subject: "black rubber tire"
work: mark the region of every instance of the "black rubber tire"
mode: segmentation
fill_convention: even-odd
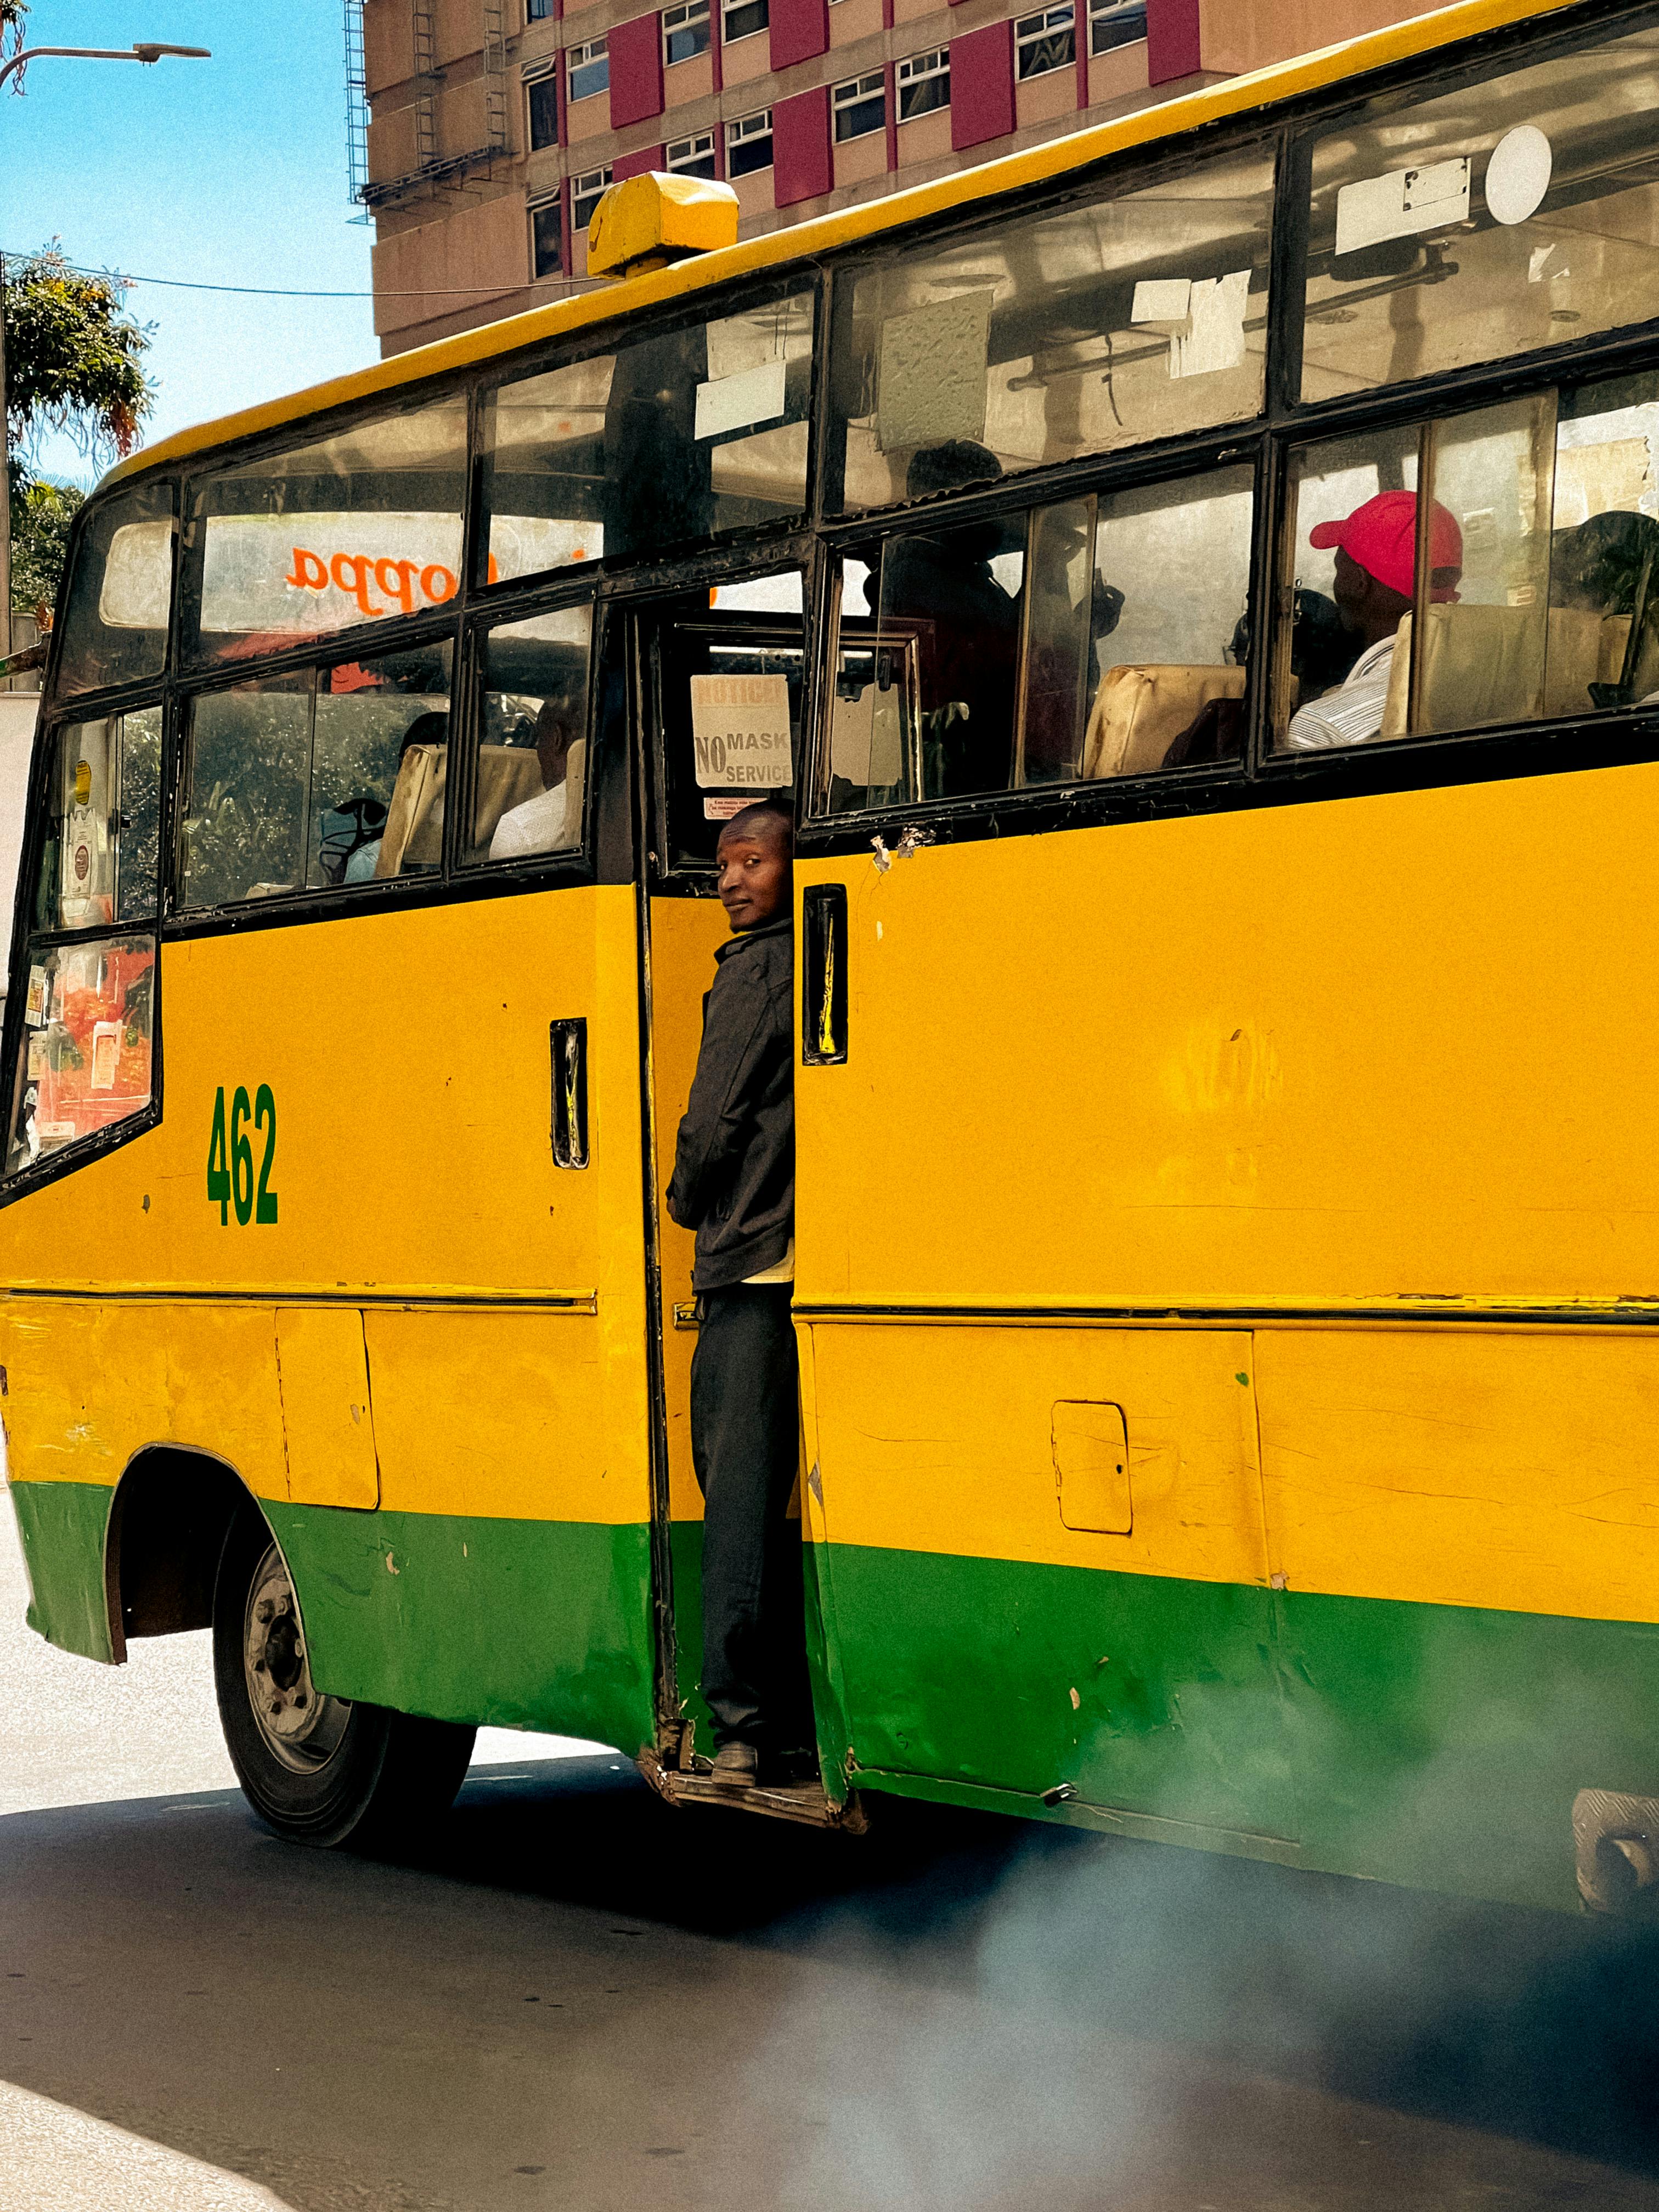
[[[216,1580],[213,1615],[216,1688],[225,1741],[242,1790],[256,1815],[280,1838],[319,1848],[343,1846],[398,1855],[416,1849],[427,1838],[433,1822],[448,1810],[467,1773],[476,1728],[419,1718],[358,1702],[343,1707],[345,1725],[331,1751],[310,1770],[298,1772],[272,1750],[253,1708],[243,1650],[252,1581],[272,1547],[273,1537],[263,1517],[251,1510],[239,1516],[226,1539]]]

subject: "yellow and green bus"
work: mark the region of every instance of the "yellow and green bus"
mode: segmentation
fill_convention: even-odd
[[[1659,1870],[1659,1153],[1643,1130],[1659,1050],[1659,7],[1468,0],[1407,25],[790,231],[693,253],[719,190],[632,180],[605,217],[624,280],[163,442],[113,471],[80,518],[45,688],[6,1014],[0,1389],[37,1629],[64,1649],[119,1662],[131,1638],[211,1625],[228,1740],[253,1805],[279,1832],[326,1843],[421,1820],[453,1794],[477,1723],[561,1731],[620,1746],[672,1799],[708,1795],[698,1669],[699,1504],[689,1454],[690,1244],[661,1204],[723,915],[711,891],[720,824],[763,792],[798,816],[797,1319],[803,1376],[802,1536],[821,1778],[750,1796],[755,1809],[855,1827],[883,1791],[1502,1899],[1623,1905]]]

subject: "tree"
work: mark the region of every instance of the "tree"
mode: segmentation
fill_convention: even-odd
[[[37,477],[28,481],[15,496],[12,512],[12,599],[15,609],[30,610],[40,605],[52,606],[64,568],[70,526],[85,496],[78,488]]]
[[[61,568],[63,506],[29,465],[40,439],[46,432],[66,434],[96,467],[131,451],[154,402],[142,364],[151,335],[125,313],[125,284],[118,277],[88,276],[71,267],[56,240],[39,252],[5,268],[3,306],[5,319],[7,463],[13,504],[14,605],[31,605],[36,597],[53,598]],[[25,597],[20,571],[28,564],[34,580]],[[55,567],[49,557],[54,542],[59,549]]]

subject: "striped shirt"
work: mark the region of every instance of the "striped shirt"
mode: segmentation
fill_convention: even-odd
[[[1285,741],[1287,747],[1312,750],[1348,746],[1377,738],[1381,733],[1396,640],[1392,635],[1372,646],[1358,657],[1342,684],[1300,709],[1292,719]]]

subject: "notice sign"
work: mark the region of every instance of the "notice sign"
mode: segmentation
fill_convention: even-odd
[[[700,788],[729,791],[753,788],[757,796],[765,790],[787,787],[793,782],[793,754],[787,678],[782,674],[694,676],[690,678],[696,779]]]

